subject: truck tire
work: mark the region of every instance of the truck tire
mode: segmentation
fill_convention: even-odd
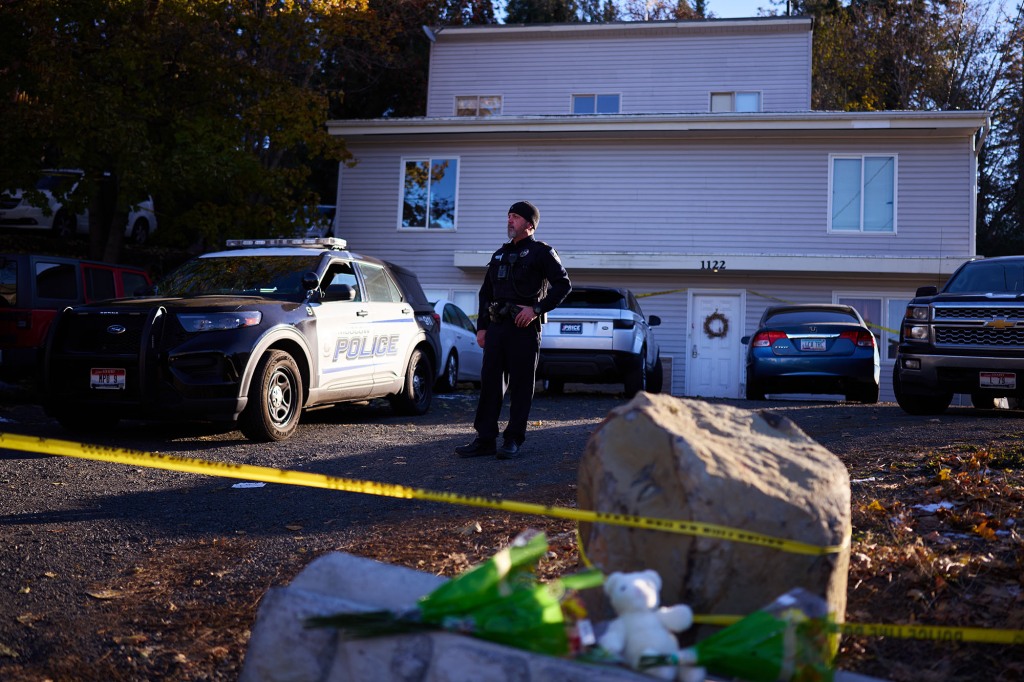
[[[918,416],[942,414],[947,409],[952,399],[952,393],[946,392],[938,392],[930,394],[912,394],[903,392],[899,377],[898,364],[893,370],[893,386],[896,399],[900,407],[908,414]]]
[[[402,391],[389,397],[392,408],[397,414],[405,416],[416,416],[424,414],[428,411],[432,400],[433,376],[433,370],[430,360],[424,355],[420,349],[414,349],[406,369],[406,378]]]
[[[249,390],[247,406],[239,420],[240,431],[249,439],[258,442],[282,441],[290,437],[298,426],[303,400],[302,378],[297,365],[291,355],[284,351],[275,349],[264,354],[257,365]]]

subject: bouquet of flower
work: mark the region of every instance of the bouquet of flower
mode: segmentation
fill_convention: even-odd
[[[542,584],[537,582],[534,573],[537,562],[548,550],[545,534],[539,533],[527,538],[522,534],[511,545],[483,563],[452,579],[420,599],[414,607],[401,611],[376,611],[315,617],[307,620],[307,627],[337,627],[348,637],[356,638],[426,630],[442,630],[467,634],[488,640],[546,654],[565,655],[571,653],[568,614],[573,618],[580,616],[580,607],[573,597],[573,591],[600,585],[604,578],[599,571],[587,571]]]
[[[674,664],[705,667],[712,674],[754,682],[773,682],[780,680],[795,682],[832,682],[834,675],[832,663],[837,628],[830,615],[825,601],[800,588],[796,588],[778,598],[770,604],[675,655],[643,657],[640,663],[642,669]]]

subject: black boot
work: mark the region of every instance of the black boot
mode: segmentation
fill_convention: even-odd
[[[455,454],[464,458],[494,455],[496,452],[495,440],[486,440],[478,437],[468,444],[455,447]]]

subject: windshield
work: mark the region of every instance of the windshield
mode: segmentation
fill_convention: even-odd
[[[965,265],[947,284],[943,292],[954,293],[1001,293],[1018,294],[1024,292],[1024,262],[1020,261],[1004,262],[991,262],[979,261]]]
[[[320,259],[319,254],[306,256],[240,256],[193,259],[171,273],[157,284],[155,290],[156,295],[168,297],[183,297],[209,295],[242,295],[265,296],[288,298],[303,297],[302,276],[307,272],[316,272]]]
[[[805,309],[784,311],[767,317],[763,326],[775,326],[832,323],[859,323],[855,316],[848,312],[831,309]]]

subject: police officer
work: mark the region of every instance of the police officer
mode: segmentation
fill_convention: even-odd
[[[481,374],[481,388],[474,425],[478,435],[471,443],[456,447],[454,452],[462,458],[496,454],[500,460],[515,457],[525,439],[527,422],[534,393],[541,335],[542,316],[559,305],[571,290],[570,280],[553,247],[532,238],[540,219],[538,210],[531,202],[519,201],[510,206],[507,223],[508,241],[492,255],[479,295],[477,342],[484,350]],[[510,413],[501,448],[496,448],[499,415],[502,407],[506,377],[510,396]]]

